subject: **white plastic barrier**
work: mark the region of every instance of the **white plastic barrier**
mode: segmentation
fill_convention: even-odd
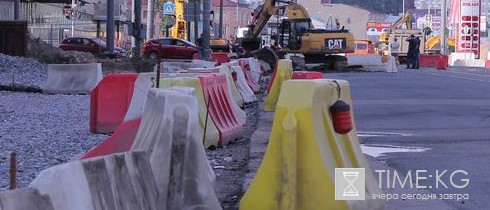
[[[456,59],[457,60],[474,60],[476,59],[474,54],[472,53],[460,53],[454,52],[449,55],[449,66],[455,66]]]
[[[240,92],[232,77],[230,69],[232,67],[228,64],[223,64],[219,66],[219,70],[221,73],[225,73],[225,74],[227,78],[227,82],[230,95],[231,96],[233,97],[233,101],[235,102],[237,106],[242,107],[244,106],[245,101],[244,97]]]
[[[43,87],[43,92],[53,94],[89,94],[91,90],[97,86],[97,84],[103,79],[101,64],[99,63],[90,63],[88,64],[48,64],[48,77]]]
[[[239,91],[243,97],[246,104],[251,103],[252,103],[257,101],[257,97],[255,95],[253,91],[248,84],[246,80],[245,76],[241,67],[239,66],[232,66],[230,71],[233,72],[237,73],[237,80],[235,83]]]
[[[132,152],[122,153],[101,157],[73,161],[52,167],[42,171],[29,186],[38,189],[40,193],[50,197],[55,210],[86,210],[109,209],[164,209],[166,205],[162,205],[163,196],[159,196],[158,190],[160,186],[156,185],[155,176],[161,176],[152,172],[147,152]]]
[[[208,61],[202,60],[194,59],[193,58],[192,63],[196,65],[195,67],[214,68],[217,64],[217,62],[213,61]]]
[[[214,62],[198,60],[192,60],[192,62],[165,61],[161,63],[161,72],[164,73],[174,73],[191,68],[214,68],[216,63]],[[156,72],[156,65],[154,68],[154,72]]]
[[[251,74],[256,83],[259,83],[260,77],[262,72],[261,71],[261,67],[258,59],[252,58],[248,58],[249,61],[249,65],[251,70]]]
[[[133,95],[128,109],[124,118],[124,121],[128,121],[142,116],[143,110],[146,102],[147,94],[149,89],[156,86],[156,73],[139,73],[134,85]]]
[[[28,187],[24,188],[2,192],[0,194],[0,210],[54,210],[54,208],[49,197],[45,195],[41,195],[38,190],[33,188]]]
[[[370,54],[362,55],[352,54],[347,56],[348,65],[353,65],[372,66],[379,66],[383,65],[382,60],[380,55],[376,54]]]
[[[397,72],[398,71],[396,61],[394,56],[389,56],[386,65],[385,63],[386,68],[386,72],[393,73]]]
[[[485,60],[472,60],[460,59],[456,59],[453,64],[453,66],[457,66],[474,67],[485,67]]]
[[[207,160],[199,130],[198,115],[198,102],[196,96],[191,96],[174,91],[151,88],[148,94],[147,102],[145,106],[145,110],[139,130],[132,147],[132,150],[142,150],[151,151],[150,158],[150,162],[153,173],[156,175],[156,184],[160,195],[168,195],[163,197],[162,203],[169,208],[160,208],[163,209],[191,209],[199,207],[202,209],[221,209],[220,205],[214,192],[213,184],[215,179],[215,175]]]

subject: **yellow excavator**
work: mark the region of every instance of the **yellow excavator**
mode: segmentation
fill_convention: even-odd
[[[247,35],[242,41],[242,46],[246,51],[251,52],[257,57],[273,65],[278,58],[277,54],[269,48],[265,48],[259,49],[261,41],[260,36],[264,28],[272,15],[279,15],[284,17],[279,25],[278,34],[278,41],[282,48],[279,52],[280,56],[286,54],[301,54],[305,57],[293,56],[290,58],[300,67],[304,66],[304,63],[323,63],[327,69],[341,70],[347,68],[347,58],[341,54],[354,52],[354,38],[352,33],[345,29],[339,27],[332,29],[316,29],[313,25],[308,13],[303,6],[293,1],[267,0],[253,14],[253,20],[249,28]]]
[[[187,39],[187,23],[184,18],[184,3],[188,2],[186,1],[188,0],[175,0],[175,23],[176,23],[171,29],[171,37],[176,38]]]

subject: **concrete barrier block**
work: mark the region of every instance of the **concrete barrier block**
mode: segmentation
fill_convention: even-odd
[[[474,67],[480,67],[484,68],[485,66],[485,60],[474,60],[460,59],[456,59],[453,64],[453,66],[457,66]]]
[[[43,87],[43,92],[51,94],[89,94],[92,89],[102,80],[102,69],[100,63],[90,63],[88,64],[48,64],[48,77]]]
[[[23,188],[4,192],[0,193],[0,210],[55,210],[48,195],[41,195],[37,189],[28,187],[27,188]]]
[[[474,54],[472,53],[462,53],[454,52],[449,55],[449,66],[454,66],[456,60],[475,60],[476,58]]]
[[[380,55],[376,54],[370,54],[362,55],[352,54],[348,56],[347,57],[348,65],[353,65],[372,66],[379,66],[383,65],[382,60]]]

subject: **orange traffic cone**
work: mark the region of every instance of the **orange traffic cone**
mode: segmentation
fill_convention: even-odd
[[[437,70],[446,70],[446,65],[447,65],[443,56],[440,56],[438,57]]]

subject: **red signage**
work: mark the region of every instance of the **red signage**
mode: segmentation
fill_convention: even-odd
[[[381,33],[385,33],[388,32],[389,28],[391,27],[391,23],[370,22],[369,21],[368,23],[367,21],[366,26],[367,35],[379,36]]]
[[[458,27],[458,37],[457,42],[458,42],[456,51],[466,53],[475,53],[475,58],[479,58],[480,44],[480,30],[481,0],[461,0],[461,5]]]

